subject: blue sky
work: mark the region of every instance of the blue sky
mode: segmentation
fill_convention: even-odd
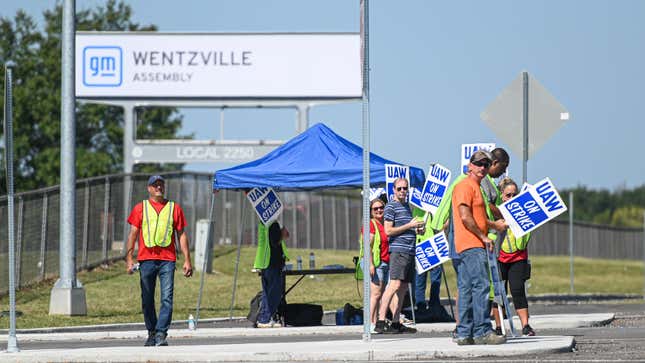
[[[430,162],[438,162],[457,172],[461,143],[492,142],[505,146],[480,119],[479,114],[523,70],[529,71],[571,113],[571,119],[528,161],[528,181],[533,182],[549,176],[558,188],[584,185],[593,188],[640,187],[645,181],[645,167],[638,154],[645,132],[642,107],[645,102],[645,23],[642,19],[645,9],[644,1],[582,1],[464,1],[376,1],[370,3],[371,127],[371,149],[384,157],[427,169]],[[287,1],[245,0],[228,1],[186,0],[181,2],[166,0],[130,0],[136,22],[157,25],[161,31],[257,32],[359,32],[359,0],[291,0]],[[230,139],[287,139],[295,135],[295,112],[288,110],[241,110],[225,112],[225,138]],[[324,122],[341,135],[361,145],[361,103],[315,106],[310,112],[310,124]],[[195,133],[198,139],[220,138],[218,110],[185,110],[184,133]],[[30,1],[0,0],[0,15],[12,17],[18,8],[22,8],[42,23],[42,10],[53,7],[54,1]],[[511,154],[510,175],[519,181],[522,176],[521,155]],[[197,164],[187,167],[193,170],[212,171],[233,165],[219,164]],[[102,1],[76,0],[77,10],[93,7]]]

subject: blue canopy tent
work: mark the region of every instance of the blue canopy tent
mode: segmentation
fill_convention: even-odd
[[[270,187],[277,191],[298,191],[318,189],[347,188],[363,188],[363,148],[338,135],[322,123],[318,123],[261,158],[230,168],[217,171],[214,175],[213,190],[246,190],[258,187]],[[400,164],[370,153],[370,186],[375,187],[386,186],[385,164]],[[410,186],[421,189],[425,181],[425,173],[421,168],[410,167]],[[231,319],[234,304],[241,243],[241,237],[237,247],[237,254],[230,314]],[[199,310],[204,273],[202,279],[197,306],[197,316],[199,316]],[[212,219],[214,199],[211,199],[211,222]]]
[[[213,190],[228,189],[250,189],[256,187],[270,187],[278,191],[288,191],[339,188],[362,188],[363,171],[362,148],[338,135],[322,123],[318,123],[261,158],[241,165],[215,172],[213,186]],[[370,186],[375,187],[385,185],[385,171],[384,164],[398,164],[370,152]],[[410,166],[410,186],[421,189],[425,181],[424,170]]]

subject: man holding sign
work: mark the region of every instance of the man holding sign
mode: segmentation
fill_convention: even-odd
[[[384,213],[384,229],[389,238],[390,262],[390,280],[382,297],[378,318],[374,332],[384,334],[415,333],[416,329],[407,327],[400,323],[400,313],[404,297],[410,282],[414,281],[415,269],[415,255],[416,233],[423,234],[425,229],[425,222],[413,217],[408,201],[408,191],[409,185],[407,179],[399,178],[394,181],[395,199],[387,204]],[[387,324],[385,319],[388,308],[392,311],[392,324]]]
[[[460,256],[458,280],[459,300],[459,322],[457,326],[457,343],[461,345],[484,344],[501,344],[505,342],[505,337],[496,335],[492,328],[489,316],[488,300],[490,288],[490,284],[486,248],[492,251],[492,241],[487,235],[488,228],[492,228],[501,231],[505,230],[506,226],[504,220],[489,221],[486,214],[485,201],[481,192],[480,185],[483,178],[487,175],[492,159],[489,152],[480,150],[472,154],[468,168],[468,176],[455,186],[452,197],[452,207],[454,214],[455,247]]]

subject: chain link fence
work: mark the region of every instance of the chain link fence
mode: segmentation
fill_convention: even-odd
[[[79,271],[124,258],[125,254],[125,243],[129,230],[126,220],[131,209],[137,202],[147,198],[147,174],[119,174],[79,180],[76,185],[76,266]],[[279,221],[291,231],[290,248],[353,250],[356,255],[361,224],[362,204],[360,190],[336,190],[308,192],[280,192],[285,209]],[[59,240],[60,212],[59,187],[53,187],[15,194],[16,282],[17,289],[59,275]],[[574,255],[588,258],[632,259],[639,260],[643,258],[643,230],[601,226],[577,222],[574,226]],[[214,195],[214,243],[250,246],[256,243],[256,216],[243,194],[236,191],[223,190]],[[208,218],[212,194],[212,174],[188,172],[166,173],[166,197],[177,201],[184,210],[188,224],[187,232],[193,245],[197,221]],[[568,255],[568,222],[552,221],[534,232],[530,248],[532,255]],[[7,198],[2,196],[0,202],[0,295],[8,292],[8,257]]]

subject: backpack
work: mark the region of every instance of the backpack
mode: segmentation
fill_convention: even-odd
[[[259,315],[262,302],[263,298],[263,293],[264,292],[260,291],[250,300],[250,309],[247,318],[250,321],[254,324],[257,324],[257,320]]]

